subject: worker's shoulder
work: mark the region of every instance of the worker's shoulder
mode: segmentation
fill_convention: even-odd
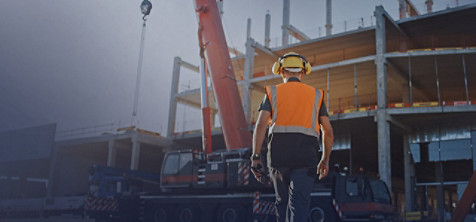
[[[309,90],[314,90],[312,91],[317,90],[321,90],[317,88],[302,82],[295,82],[300,85],[298,86],[300,87],[304,87],[308,89]]]

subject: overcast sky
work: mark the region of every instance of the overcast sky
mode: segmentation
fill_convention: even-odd
[[[142,16],[139,9],[140,0],[0,0],[0,132],[56,122],[58,131],[111,123],[127,126],[131,123],[142,23]],[[147,25],[138,114],[138,127],[166,134],[173,60],[176,55],[190,63],[198,65],[197,22],[193,0],[151,0],[153,7]],[[264,23],[266,11],[270,11],[272,23],[271,27],[272,47],[280,42],[282,15],[282,0],[224,0],[224,25],[228,44],[244,52],[247,17],[252,19],[252,37],[260,43],[264,43]],[[345,20],[349,28],[356,27],[360,18],[364,18],[366,25],[370,24],[370,20],[376,5],[382,5],[394,19],[398,19],[398,0],[334,0],[332,18],[335,30],[342,29]],[[325,0],[291,0],[291,24],[315,39],[319,34],[319,26],[325,34]],[[183,68],[183,73],[180,85],[180,90],[197,86],[198,75]],[[184,119],[191,124],[200,122],[200,116],[195,116],[193,111],[180,109],[177,114],[179,125]],[[457,0],[435,0],[435,9],[455,5]],[[425,12],[424,0],[413,0],[420,12]],[[475,3],[475,0],[459,0],[457,4]]]

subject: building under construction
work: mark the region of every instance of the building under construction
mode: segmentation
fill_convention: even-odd
[[[290,0],[284,0],[282,34],[282,45],[271,48],[269,33],[270,15],[266,16],[266,34],[263,45],[248,34],[245,52],[232,51],[236,56],[231,58],[250,133],[253,129],[258,115],[258,107],[264,97],[264,86],[282,83],[281,77],[271,73],[272,64],[285,53],[296,52],[307,58],[312,66],[312,73],[304,77],[304,82],[325,92],[324,99],[334,131],[335,140],[330,165],[340,164],[339,170],[349,174],[364,174],[382,179],[392,191],[395,208],[401,213],[413,211],[423,211],[431,215],[443,215],[445,210],[451,213],[476,168],[476,31],[468,21],[476,21],[476,4],[465,5],[431,13],[431,0],[427,1],[428,13],[418,13],[410,1],[400,0],[400,19],[394,19],[380,6],[375,8],[373,21],[367,25],[361,24],[355,29],[333,34],[329,1],[325,36],[311,38],[290,24]],[[95,164],[142,170],[149,172],[160,172],[165,151],[177,149],[201,149],[202,135],[200,130],[181,132],[176,129],[178,104],[201,109],[200,88],[179,92],[181,67],[200,72],[198,67],[175,56],[174,63],[167,137],[132,127],[115,130],[113,125],[94,130],[102,134],[83,136],[79,138],[60,137],[52,125],[15,132],[0,134],[0,140],[11,141],[0,147],[2,152],[10,147],[25,146],[24,136],[29,135],[33,138],[44,138],[33,142],[36,148],[25,158],[23,149],[18,149],[8,158],[0,158],[0,175],[34,178],[43,178],[48,185],[47,196],[52,197],[88,192],[88,167]],[[219,124],[212,123],[212,138],[213,150],[226,149]],[[219,119],[213,93],[209,93],[208,99],[211,112],[211,120]],[[12,198],[11,188],[3,190],[1,198]]]
[[[431,13],[431,1],[427,1],[428,13],[420,15],[409,1],[400,1],[400,20],[395,20],[379,5],[375,10],[375,24],[332,35],[328,9],[327,36],[311,39],[289,23],[289,7],[283,7],[283,46],[269,47],[269,36],[265,36],[264,44],[260,44],[248,34],[245,53],[233,51],[236,55],[232,61],[249,129],[253,129],[264,94],[264,86],[282,83],[281,77],[271,73],[271,65],[280,57],[290,51],[299,53],[307,58],[312,66],[312,73],[304,78],[305,83],[325,91],[324,100],[326,104],[335,136],[331,164],[346,166],[350,174],[363,173],[381,178],[391,188],[396,208],[402,213],[406,211],[426,211],[435,215],[445,210],[451,212],[476,167],[476,31],[465,22],[476,20],[476,5],[468,5]],[[176,132],[175,128],[177,117],[177,103],[200,109],[200,88],[178,92],[180,68],[184,67],[198,72],[199,68],[175,57],[174,64],[168,131],[167,136],[178,146],[201,146],[201,131]],[[225,147],[219,127],[212,130],[214,150]],[[213,120],[218,111],[211,92],[208,99]],[[290,36],[299,41],[290,44]],[[269,33],[269,20],[266,27],[265,33]]]

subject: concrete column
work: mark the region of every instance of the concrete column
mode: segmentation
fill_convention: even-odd
[[[181,58],[179,57],[175,57],[174,60],[171,88],[170,100],[169,109],[169,114],[167,132],[167,137],[170,138],[172,137],[175,131],[175,125],[176,117],[177,105],[176,96],[178,92],[179,80],[181,63]]]
[[[414,164],[410,151],[410,147],[409,140],[407,135],[404,135],[403,139],[404,171],[405,194],[405,209],[408,213],[408,211],[413,211],[414,201],[414,194],[413,189],[414,191],[413,181],[414,175],[415,177]]]
[[[117,151],[114,146],[115,142],[115,140],[114,139],[110,139],[108,142],[108,153],[107,166],[112,167],[114,167],[116,165],[116,161]]]
[[[464,54],[463,53],[462,58],[463,71],[464,77],[465,87],[465,91],[467,103],[467,105],[470,105],[470,99],[469,95],[468,86],[467,74],[465,58]]]
[[[247,21],[247,39],[251,38],[251,18],[248,18]]]
[[[408,78],[409,100],[410,106],[414,107],[413,106],[413,92],[412,79],[411,58],[409,55],[408,60],[408,76],[409,74]]]
[[[332,0],[327,0],[326,3],[326,36],[330,36],[332,33]]]
[[[435,168],[436,180],[440,183],[436,186],[437,190],[437,205],[436,203],[438,216],[438,221],[443,221],[445,220],[440,220],[440,218],[444,218],[444,210],[445,200],[443,184],[442,166],[442,162],[440,161],[436,162],[435,163]]]
[[[471,141],[472,153],[473,167],[473,171],[476,171],[476,131],[472,131],[471,133],[472,143]]]
[[[271,41],[270,36],[271,19],[271,17],[269,11],[270,10],[268,10],[265,17],[265,37],[264,44],[265,42],[265,47],[269,48],[270,42]]]
[[[439,106],[441,106],[442,105],[441,100],[440,82],[439,80],[438,63],[438,61],[436,55],[434,57],[435,74],[435,75],[437,91],[438,101]]]
[[[283,46],[287,46],[289,42],[289,33],[288,28],[290,24],[290,0],[283,0],[283,15],[282,34],[282,44]]]
[[[138,139],[138,132],[136,131],[135,130],[131,140],[132,144],[131,164],[130,169],[133,170],[137,170],[139,166],[140,150],[140,143]]]
[[[386,111],[387,103],[387,64],[385,56],[386,48],[385,27],[384,8],[381,6],[377,6],[375,11],[376,23],[376,58],[375,60],[377,75],[378,108],[376,114],[378,134],[378,162],[380,178],[386,183],[391,191],[391,163],[390,140],[390,126],[387,120],[387,115]]]
[[[327,110],[329,113],[330,107],[330,69],[327,69],[327,94],[326,92],[327,96],[327,99],[326,104]]]
[[[398,0],[399,2],[399,18],[402,19],[407,17],[407,7],[406,0]]]
[[[253,74],[253,70],[254,58],[255,51],[253,47],[251,46],[254,44],[254,40],[252,38],[248,38],[246,44],[245,62],[244,65],[244,74],[243,95],[243,105],[245,114],[245,118],[248,125],[250,124],[251,118],[251,97],[250,82],[252,78]]]
[[[431,13],[432,12],[433,0],[426,0],[425,3],[427,7],[427,13]]]
[[[358,110],[359,108],[358,102],[357,89],[357,73],[356,64],[354,64],[354,95],[355,109]]]

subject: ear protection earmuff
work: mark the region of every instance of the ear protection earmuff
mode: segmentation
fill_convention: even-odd
[[[279,58],[277,62],[275,62],[272,68],[272,69],[273,74],[281,74],[282,70],[282,61],[287,58],[292,57],[296,57],[301,59],[302,61],[302,67],[304,71],[305,74],[310,74],[311,70],[311,66],[307,59],[304,57],[298,54],[288,54]]]

